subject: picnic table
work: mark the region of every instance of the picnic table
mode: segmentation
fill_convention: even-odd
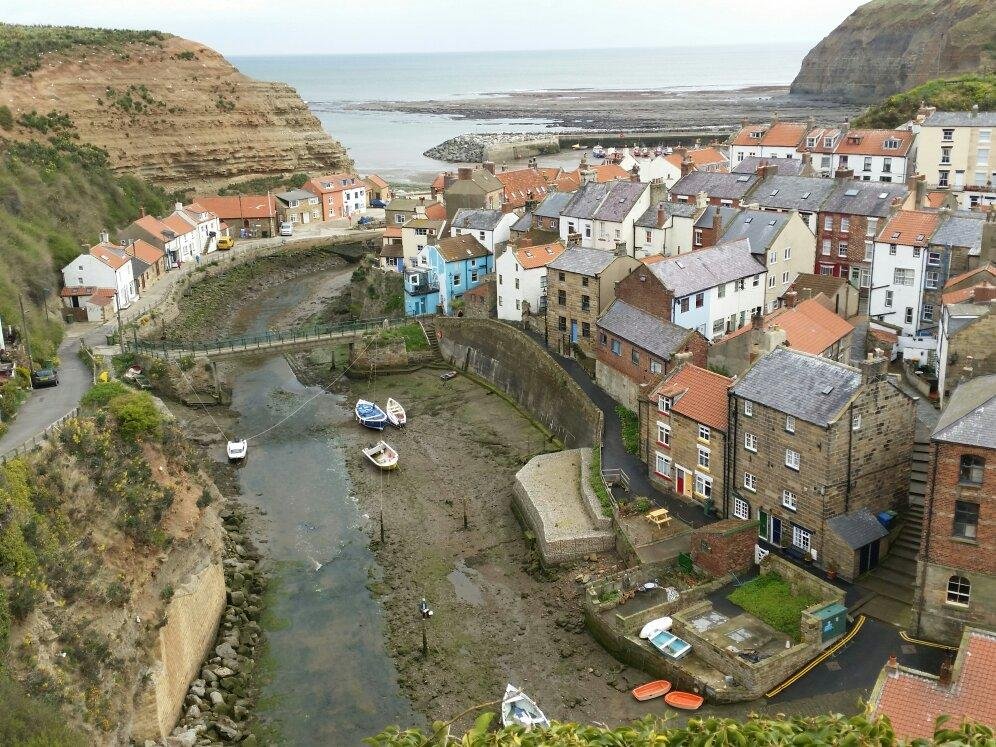
[[[646,514],[647,520],[657,528],[661,528],[667,526],[671,520],[668,509],[662,508],[650,512]]]

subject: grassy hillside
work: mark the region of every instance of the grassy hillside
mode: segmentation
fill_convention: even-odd
[[[856,127],[879,128],[892,128],[910,120],[915,114],[921,102],[934,106],[943,111],[965,111],[977,104],[981,110],[996,110],[996,74],[960,76],[956,78],[931,81],[902,93],[891,96],[879,104],[871,106],[852,123]]]
[[[59,26],[35,26],[0,24],[0,71],[10,70],[14,75],[27,75],[41,66],[41,55],[46,53],[71,51],[84,57],[87,49],[99,48],[105,50],[109,48],[119,54],[127,55],[126,45],[138,43],[159,46],[169,35],[156,31],[141,31]]]

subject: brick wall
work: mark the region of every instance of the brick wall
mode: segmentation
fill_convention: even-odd
[[[665,360],[630,342],[599,329],[596,336],[596,380],[613,398],[635,412],[641,388],[660,376],[669,372],[679,364],[674,356]],[[701,367],[707,366],[708,343],[700,333],[693,331],[683,349],[691,353],[690,362]],[[618,341],[620,354],[616,355],[612,350],[612,341]],[[655,364],[661,367],[655,373],[650,369]]]
[[[872,237],[866,237],[868,220],[866,216],[820,212],[818,218],[816,249],[816,257],[813,273],[821,274],[821,265],[834,265],[833,277],[848,277],[848,268],[852,266],[871,267],[865,260],[865,241]],[[823,244],[825,239],[830,239],[830,255],[823,255]],[[843,258],[839,256],[839,246],[842,242],[847,245],[847,255]],[[832,219],[832,227],[829,231],[825,229],[825,218]],[[841,231],[843,219],[849,220],[848,231]]]
[[[923,588],[918,590],[915,608],[914,634],[927,639],[957,645],[961,637],[964,626],[968,625],[992,630],[996,628],[996,576],[990,574],[973,572],[950,566],[921,562],[918,575],[923,578]],[[957,575],[968,579],[971,585],[970,600],[968,606],[952,604],[948,600],[948,586],[950,578]]]
[[[690,542],[691,554],[694,564],[714,576],[722,576],[731,573],[738,573],[749,568],[753,564],[754,548],[757,540],[756,523],[732,518],[693,530]]]
[[[647,267],[640,266],[620,281],[616,287],[616,298],[621,299],[631,306],[664,321],[671,321],[671,316],[674,299],[673,295]]]

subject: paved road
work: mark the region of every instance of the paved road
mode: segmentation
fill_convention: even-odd
[[[8,431],[0,440],[0,454],[17,447],[43,431],[49,426],[77,406],[81,397],[88,389],[92,380],[92,373],[78,357],[79,337],[67,337],[60,347],[58,353],[61,363],[59,370],[59,386],[34,390],[19,410]]]

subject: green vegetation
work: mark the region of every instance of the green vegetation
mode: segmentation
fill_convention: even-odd
[[[763,575],[741,586],[728,595],[729,600],[774,628],[798,640],[800,636],[800,616],[802,611],[820,601],[818,597],[808,593],[793,594],[790,585],[779,574],[772,572]]]
[[[154,98],[145,84],[132,85],[123,91],[118,91],[110,86],[106,87],[107,104],[112,108],[116,108],[126,113],[148,113],[155,109],[163,110],[167,108],[166,102]]]
[[[147,439],[158,434],[162,424],[162,417],[152,397],[144,392],[133,392],[110,399],[107,407],[117,420],[121,435],[127,440],[142,439]]]
[[[612,518],[612,502],[603,478],[601,472],[601,446],[598,445],[592,448],[592,457],[590,465],[589,480],[591,486],[599,500],[604,516]]]
[[[76,55],[85,54],[85,48],[110,50],[120,55],[126,55],[126,45],[141,44],[159,47],[167,35],[157,31],[139,30],[102,29],[82,27],[0,24],[0,71],[10,70],[14,75],[25,75],[40,68],[43,60],[41,56],[47,53],[72,51]]]
[[[979,74],[931,81],[902,93],[891,96],[881,103],[870,107],[859,117],[853,121],[852,126],[858,128],[894,128],[913,118],[922,101],[942,111],[966,111],[976,104],[982,110],[996,110],[996,74]]]
[[[639,449],[639,418],[637,414],[621,405],[617,405],[614,410],[619,417],[621,422],[621,435],[624,447],[627,452],[631,454],[636,454]]]
[[[887,718],[871,718],[866,715],[848,717],[838,714],[811,717],[775,718],[753,716],[744,722],[718,717],[691,717],[684,727],[671,726],[669,720],[648,716],[632,724],[611,729],[601,726],[553,722],[549,729],[527,731],[520,727],[507,727],[488,731],[495,714],[483,713],[463,736],[451,735],[452,721],[435,721],[428,730],[390,728],[364,741],[375,747],[444,747],[451,744],[466,747],[604,747],[681,745],[687,747],[732,746],[755,747],[788,747],[794,745],[832,745],[847,747],[896,745],[898,741]],[[969,723],[948,727],[945,719],[938,719],[933,740],[917,740],[914,747],[981,747],[992,744],[993,730],[986,725]],[[480,710],[490,704],[469,710]]]
[[[81,402],[84,406],[99,407],[106,406],[112,399],[129,394],[133,391],[119,381],[110,381],[96,384],[89,389],[82,397]]]
[[[392,340],[400,339],[404,341],[406,350],[410,352],[425,350],[429,348],[429,344],[421,327],[417,323],[413,323],[387,329],[377,334],[377,342],[388,342]]]
[[[41,694],[28,694],[19,685],[0,672],[0,702],[3,706],[0,710],[0,744],[13,745],[20,745],[24,747],[81,747],[87,743],[83,736],[70,730],[66,725],[57,703],[50,698]]]
[[[301,188],[308,181],[309,177],[305,172],[281,176],[261,177],[246,181],[232,183],[220,189],[218,193],[222,195],[257,194],[263,194],[269,192],[278,192],[286,189]]]
[[[51,133],[72,133],[71,137],[78,137],[74,132],[74,124],[69,116],[52,110],[48,114],[42,115],[33,110],[29,113],[23,114],[17,119],[17,123],[25,127],[39,131],[43,134]]]

